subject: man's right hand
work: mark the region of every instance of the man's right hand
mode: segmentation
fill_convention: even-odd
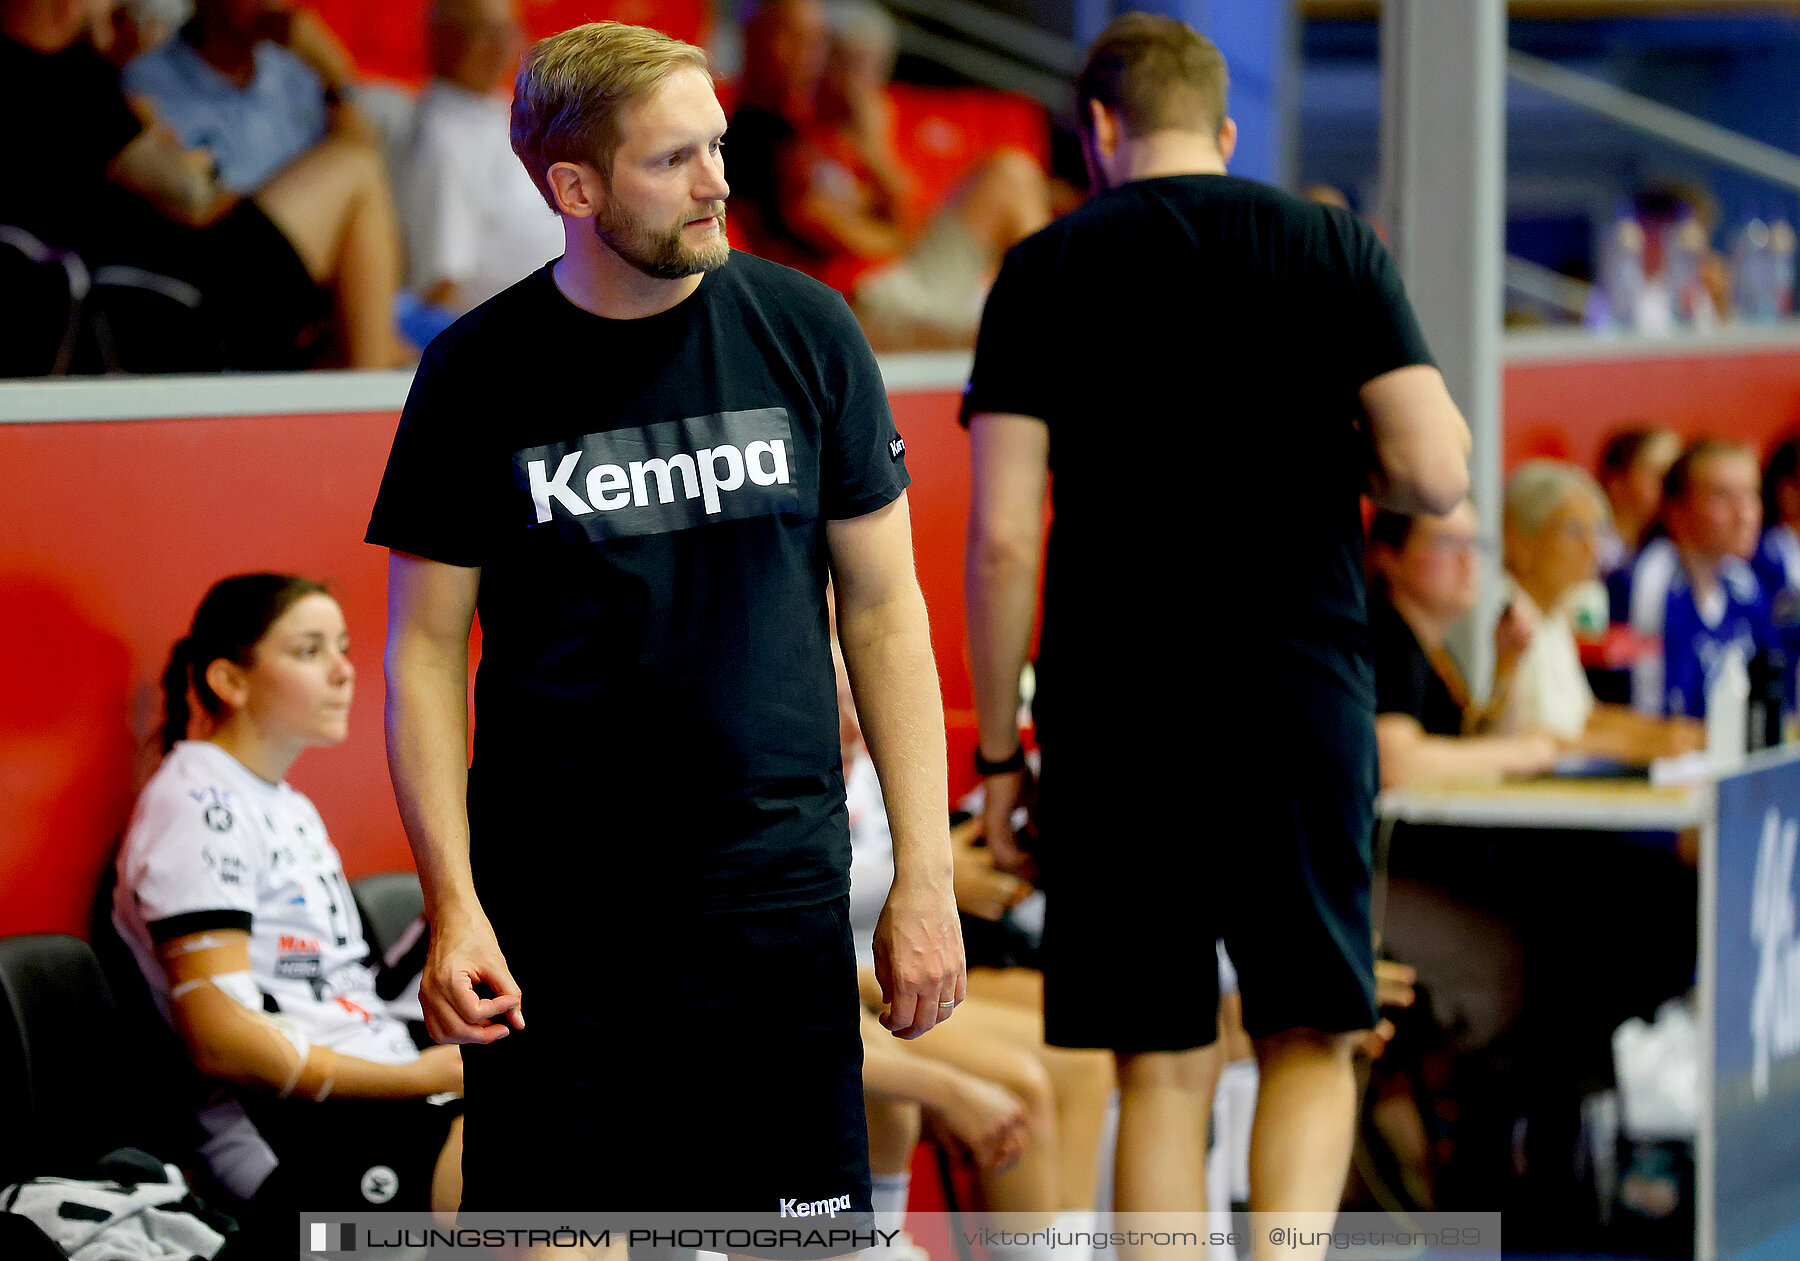
[[[444,1044],[489,1044],[524,1026],[521,991],[509,972],[490,922],[478,912],[472,915],[446,915],[433,923],[431,944],[420,987],[420,1000],[428,1030],[436,1042]],[[495,996],[483,999],[476,991],[477,984],[485,984]]]
[[[981,832],[996,869],[1028,881],[1035,881],[1038,873],[1035,858],[1018,844],[1012,819],[1015,808],[1021,804],[1028,805],[1028,771],[1013,772],[989,776],[984,780],[984,799],[981,818]]]

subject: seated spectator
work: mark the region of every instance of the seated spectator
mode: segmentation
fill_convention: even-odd
[[[1610,525],[1598,543],[1600,572],[1607,576],[1632,562],[1655,526],[1661,511],[1663,479],[1681,450],[1681,438],[1671,430],[1648,426],[1635,426],[1616,432],[1603,447],[1596,476],[1610,508]]]
[[[1771,453],[1763,474],[1763,519],[1766,525],[1752,566],[1768,599],[1776,642],[1786,660],[1786,703],[1791,716],[1797,708],[1796,671],[1800,669],[1800,433],[1787,438]]]
[[[345,739],[354,680],[343,613],[321,586],[286,574],[250,574],[224,579],[209,591],[165,670],[164,760],[136,804],[119,857],[112,920],[139,963],[162,1012],[212,1086],[196,1115],[208,1138],[199,1151],[218,1180],[287,1243],[297,1212],[382,1207],[390,1211],[455,1211],[460,1198],[462,1060],[457,1047],[420,1045],[378,998],[368,945],[337,853],[314,806],[284,779],[306,748],[334,746]]]
[[[1570,598],[1596,577],[1598,540],[1606,519],[1606,501],[1597,484],[1576,466],[1539,459],[1520,466],[1506,483],[1504,514],[1504,557],[1508,575],[1508,613],[1519,649],[1499,662],[1492,713],[1494,729],[1503,733],[1544,730],[1591,754],[1637,764],[1699,748],[1704,737],[1698,723],[1688,719],[1656,719],[1638,713],[1628,706],[1597,703],[1584,672],[1569,608]]]
[[[826,56],[825,16],[818,0],[768,0],[745,25],[743,74],[727,134],[727,174],[732,189],[729,201],[730,228],[735,247],[787,262],[808,252],[808,246],[793,233],[786,220],[777,171],[782,151],[811,120]]]
[[[1743,445],[1709,437],[1690,444],[1671,466],[1664,480],[1662,522],[1667,536],[1650,541],[1631,568],[1616,573],[1608,582],[1614,620],[1627,621],[1638,634],[1661,639],[1662,651],[1637,662],[1632,671],[1632,705],[1644,714],[1704,717],[1707,693],[1728,650],[1736,649],[1745,664],[1773,641],[1768,604],[1748,560],[1756,551],[1761,523],[1760,472],[1754,454]]]
[[[826,9],[832,37],[812,121],[779,151],[776,170],[784,201],[780,219],[805,248],[787,261],[842,291],[877,348],[969,345],[973,343],[987,289],[1007,248],[1049,221],[1047,178],[1034,159],[1017,150],[1001,150],[976,168],[935,213],[916,205],[892,135],[892,111],[885,92],[897,48],[893,20],[867,0],[836,0]]]
[[[1543,771],[1552,765],[1559,751],[1555,738],[1539,730],[1503,735],[1474,735],[1479,719],[1461,672],[1447,651],[1448,630],[1476,605],[1480,582],[1478,519],[1467,500],[1443,518],[1416,517],[1380,510],[1371,524],[1368,554],[1370,573],[1369,620],[1375,668],[1380,779],[1384,788],[1442,779],[1472,780]]]
[[[353,103],[354,67],[348,51],[313,11],[291,7],[285,0],[196,0],[195,14],[174,39],[132,61],[124,70],[124,86],[131,95],[148,97],[189,148],[206,149],[216,163],[219,183],[235,193],[250,194],[260,190],[283,168],[331,136],[367,143],[375,138],[372,127]]]
[[[510,77],[523,44],[513,0],[436,0],[429,13],[428,44],[432,76],[419,101],[414,132],[399,169],[398,202],[407,251],[408,288],[426,303],[461,313],[488,299],[562,253],[563,227],[511,149],[507,104],[493,92]]]
[[[86,41],[91,31],[110,33],[110,23],[91,23],[92,5],[76,0],[0,0],[0,111],[31,122],[9,130],[5,153],[10,178],[0,182],[0,222],[21,228],[49,247],[76,252],[91,269],[118,263],[173,277],[198,290],[197,330],[181,324],[181,340],[161,339],[150,362],[125,364],[139,370],[273,369],[309,366],[320,358],[316,325],[329,318],[339,333],[333,359],[351,367],[391,367],[401,360],[391,321],[396,275],[395,235],[384,175],[372,150],[321,146],[291,165],[253,197],[242,197],[218,184],[208,152],[183,146],[170,130],[134,109],[121,90],[118,74]],[[122,343],[135,330],[154,340],[158,329],[115,329]]]

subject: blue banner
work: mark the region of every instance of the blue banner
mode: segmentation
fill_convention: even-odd
[[[1715,1029],[1717,1167],[1716,1216],[1717,1255],[1724,1258],[1762,1256],[1771,1241],[1800,1227],[1800,937],[1795,880],[1796,845],[1800,838],[1800,758],[1791,758],[1722,780],[1718,786]]]

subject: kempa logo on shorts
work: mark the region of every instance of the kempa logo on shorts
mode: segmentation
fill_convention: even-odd
[[[586,435],[571,442],[521,450],[513,456],[518,483],[529,499],[529,526],[572,520],[596,539],[672,532],[715,521],[734,520],[798,509],[801,503],[793,460],[796,454],[788,414],[782,407],[722,413]]]
[[[834,1218],[840,1210],[849,1212],[851,1205],[851,1199],[847,1194],[829,1199],[798,1203],[797,1198],[780,1199],[780,1217],[791,1217],[828,1216]]]

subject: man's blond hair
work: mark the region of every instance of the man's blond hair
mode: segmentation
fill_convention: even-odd
[[[613,22],[596,22],[578,26],[537,42],[528,50],[517,75],[511,114],[511,145],[553,212],[559,208],[546,180],[548,168],[559,161],[589,164],[608,182],[620,140],[619,115],[625,106],[649,96],[673,73],[686,67],[710,74],[705,50],[648,28]]]
[[[1112,21],[1095,41],[1076,83],[1077,119],[1084,131],[1092,127],[1088,102],[1097,101],[1118,115],[1126,138],[1135,139],[1162,130],[1200,131],[1217,138],[1225,121],[1229,72],[1222,54],[1210,40],[1177,19],[1133,11]]]

